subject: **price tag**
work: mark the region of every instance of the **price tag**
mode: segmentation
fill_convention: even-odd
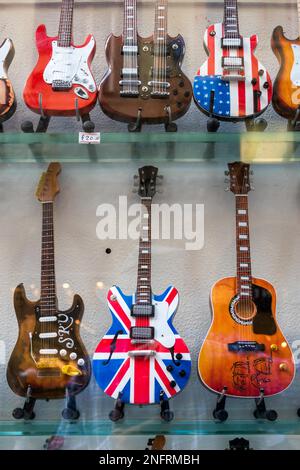
[[[88,133],[86,132],[79,132],[79,144],[100,144],[101,140],[101,133],[99,132]]]

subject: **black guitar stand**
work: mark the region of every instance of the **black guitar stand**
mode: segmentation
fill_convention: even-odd
[[[252,118],[248,118],[245,120],[245,124],[247,132],[262,132],[266,129],[268,124],[266,120],[263,118],[258,118],[256,119]]]
[[[250,448],[250,444],[249,441],[243,438],[236,438],[234,439],[229,441],[229,448],[224,449],[226,450],[241,451],[253,450],[254,449]]]
[[[288,120],[287,129],[287,131],[299,131],[300,129],[300,106],[299,106],[296,112],[294,119],[290,120]]]
[[[124,411],[125,403],[122,401],[121,396],[122,398],[122,393],[120,392],[115,404],[115,408],[109,413],[109,419],[114,422],[118,421],[124,417]]]
[[[225,386],[224,386],[222,391],[218,396],[216,404],[216,408],[213,411],[213,417],[217,420],[221,422],[223,422],[227,420],[228,416],[228,412],[225,410],[226,398],[227,387]]]
[[[66,389],[66,406],[67,407],[62,410],[62,417],[67,420],[76,420],[80,417],[80,413],[76,405],[76,396],[71,393],[71,389]]]
[[[160,402],[161,410],[160,415],[163,420],[167,422],[169,422],[173,420],[174,416],[174,412],[171,411],[169,405],[169,401],[166,397],[165,393],[162,390],[160,393]]]
[[[31,397],[31,387],[29,386],[27,390],[26,398],[24,404],[23,408],[16,408],[13,410],[12,415],[15,419],[33,420],[35,417],[34,408],[36,401],[36,399]]]
[[[173,122],[172,118],[172,114],[170,106],[166,106],[165,108],[166,114],[166,118],[164,122],[165,131],[168,132],[177,132],[177,124]],[[138,114],[135,122],[131,123],[128,124],[128,132],[141,132],[142,128],[142,111],[141,107],[138,111]]]
[[[264,397],[264,390],[262,387],[260,390],[260,397],[255,399],[256,408],[253,413],[255,418],[258,419],[266,419],[270,421],[274,421],[278,418],[278,413],[274,410],[273,409],[267,410]]]
[[[21,124],[21,128],[24,133],[46,133],[48,129],[48,128],[51,118],[50,116],[41,115],[41,116],[35,131],[33,125],[34,124],[30,121],[25,121]],[[80,118],[82,122],[82,127],[84,132],[86,132],[90,133],[94,131],[95,127],[95,125],[93,121],[91,121],[89,113],[84,115],[80,116]]]

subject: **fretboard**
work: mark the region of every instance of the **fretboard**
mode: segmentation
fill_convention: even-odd
[[[151,281],[151,210],[152,198],[142,198],[141,203],[141,213],[140,232],[139,249],[138,270],[137,281],[136,300],[136,304],[146,305],[148,304],[152,304]]]
[[[72,39],[72,34],[73,14],[74,0],[62,0],[59,28],[58,37],[58,45],[61,47],[70,47]]]
[[[124,45],[131,46],[137,46],[137,15],[136,0],[124,0],[124,14],[123,35],[123,39]]]
[[[236,238],[237,260],[237,290],[241,297],[241,298],[252,299],[252,286],[251,263],[250,247],[249,228],[248,205],[248,199],[247,195],[236,195]]]
[[[157,0],[156,4],[155,13],[154,45],[154,55],[153,74],[153,78],[154,82],[153,91],[158,93],[162,92],[166,92],[167,72],[167,45],[168,23],[168,0]]]
[[[41,268],[41,315],[46,316],[51,316],[55,314],[56,310],[56,291],[55,270],[54,247],[54,237],[53,214],[53,202],[43,203],[42,239]]]
[[[299,39],[300,37],[300,0],[297,0],[297,4],[298,20],[298,29]]]
[[[240,37],[239,33],[239,29],[238,10],[237,0],[224,0],[224,37],[229,38],[238,38]]]

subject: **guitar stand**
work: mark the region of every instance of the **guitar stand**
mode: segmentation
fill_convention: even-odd
[[[164,125],[165,127],[165,131],[168,132],[177,132],[177,124],[172,121],[172,116],[171,107],[169,106],[168,105],[165,109],[167,114],[167,120]]]
[[[76,397],[70,393],[67,388],[66,395],[66,406],[67,407],[62,410],[62,417],[67,420],[76,420],[80,417],[80,413],[76,405]]]
[[[136,121],[133,123],[129,123],[128,126],[128,132],[141,132],[142,127],[142,123],[141,114],[142,109],[140,108],[138,111],[138,113]]]
[[[122,401],[121,396],[122,398],[122,393],[120,392],[115,404],[115,408],[109,413],[109,419],[114,422],[118,421],[124,417],[124,411],[125,403]]]
[[[209,118],[207,122],[207,131],[210,133],[217,132],[220,126],[220,122],[217,118],[213,117],[213,111],[215,95],[215,92],[212,90],[210,93],[210,103],[209,114]]]
[[[29,386],[27,390],[27,395],[24,404],[23,408],[15,408],[12,413],[12,416],[16,419],[32,420],[35,418],[35,414],[33,410],[36,402],[36,399],[31,397],[31,387]]]
[[[259,118],[255,120],[254,118],[249,118],[245,119],[245,124],[247,132],[262,132],[266,129],[268,124],[266,120],[263,118]]]
[[[270,421],[274,421],[277,419],[278,415],[276,411],[271,409],[267,411],[264,398],[264,388],[260,389],[260,397],[255,399],[256,407],[256,408],[253,413],[255,418],[258,419],[266,419]]]
[[[228,416],[228,412],[225,410],[226,398],[227,387],[225,386],[224,386],[222,391],[218,396],[216,404],[216,408],[213,411],[213,417],[217,420],[221,422],[223,422],[227,420]]]
[[[25,121],[21,124],[21,128],[24,133],[46,133],[51,119],[51,117],[43,114],[42,113],[35,131],[33,125],[34,124],[30,121]],[[93,132],[95,128],[95,125],[93,121],[91,121],[89,113],[84,115],[80,116],[78,120],[81,119],[83,131],[89,133]]]
[[[295,116],[293,120],[288,120],[287,131],[299,131],[300,129],[300,106],[299,106],[296,112]]]
[[[229,448],[225,449],[226,450],[242,451],[249,450],[253,450],[250,446],[249,441],[243,438],[236,438],[234,439],[229,441]]]
[[[163,420],[167,422],[168,422],[172,421],[174,417],[174,413],[170,410],[169,404],[169,400],[166,397],[164,392],[162,390],[160,393],[160,402],[161,410],[160,415]]]

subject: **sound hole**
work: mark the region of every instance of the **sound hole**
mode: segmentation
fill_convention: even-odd
[[[256,306],[252,300],[246,299],[239,299],[237,303],[235,304],[234,309],[236,314],[241,320],[248,321],[253,319],[256,314]]]

